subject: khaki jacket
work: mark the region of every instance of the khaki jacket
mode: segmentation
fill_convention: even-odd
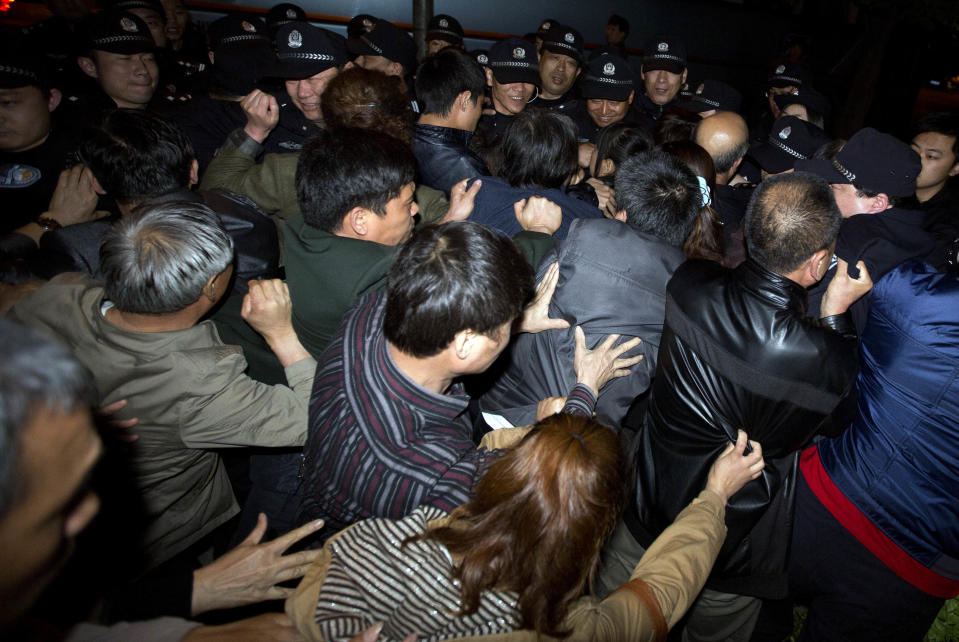
[[[724,524],[725,507],[717,495],[705,489],[651,545],[634,570],[630,581],[603,601],[588,597],[581,598],[571,608],[564,625],[573,630],[566,642],[610,642],[654,640],[664,639],[667,631],[679,621],[701,590],[724,539],[726,530]],[[329,541],[294,593],[286,602],[286,611],[301,634],[313,641],[322,641],[323,637],[314,619],[315,610],[331,559]],[[538,636],[534,631],[522,630],[508,633],[466,638],[491,642],[540,642],[554,639]],[[330,539],[334,540],[348,529]]]

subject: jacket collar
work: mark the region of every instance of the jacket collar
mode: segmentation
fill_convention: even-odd
[[[449,144],[466,147],[469,143],[473,136],[473,133],[465,130],[434,125],[420,124],[415,124],[415,135],[422,140],[434,143],[438,143]]]
[[[735,270],[738,279],[745,288],[779,308],[788,309],[800,316],[805,316],[807,307],[807,294],[806,289],[790,279],[767,269],[750,257]]]

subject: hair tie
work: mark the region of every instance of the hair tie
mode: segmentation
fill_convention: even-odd
[[[581,435],[577,433],[573,433],[572,436],[575,439],[585,448],[586,446],[585,442]]]
[[[701,193],[702,207],[711,206],[711,198],[710,189],[705,178],[697,175],[696,177],[699,183]]]

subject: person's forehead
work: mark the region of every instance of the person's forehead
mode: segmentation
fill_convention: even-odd
[[[576,65],[578,64],[575,58],[570,56],[546,49],[541,52],[540,62],[547,60],[562,60],[568,63]]]
[[[39,87],[30,85],[31,86],[26,86],[14,88],[6,88],[0,89],[0,97],[5,98],[23,98],[35,95],[41,95],[42,93]]]
[[[956,142],[956,137],[936,132],[923,132],[916,135],[912,142],[912,144],[925,150],[936,151],[944,153],[951,152]]]

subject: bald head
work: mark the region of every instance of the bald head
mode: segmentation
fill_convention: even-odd
[[[716,170],[718,183],[725,184],[732,178],[741,160],[748,149],[748,128],[744,119],[735,112],[725,111],[720,111],[715,114],[704,119],[698,124],[695,136],[695,142],[706,150],[713,160]]]

